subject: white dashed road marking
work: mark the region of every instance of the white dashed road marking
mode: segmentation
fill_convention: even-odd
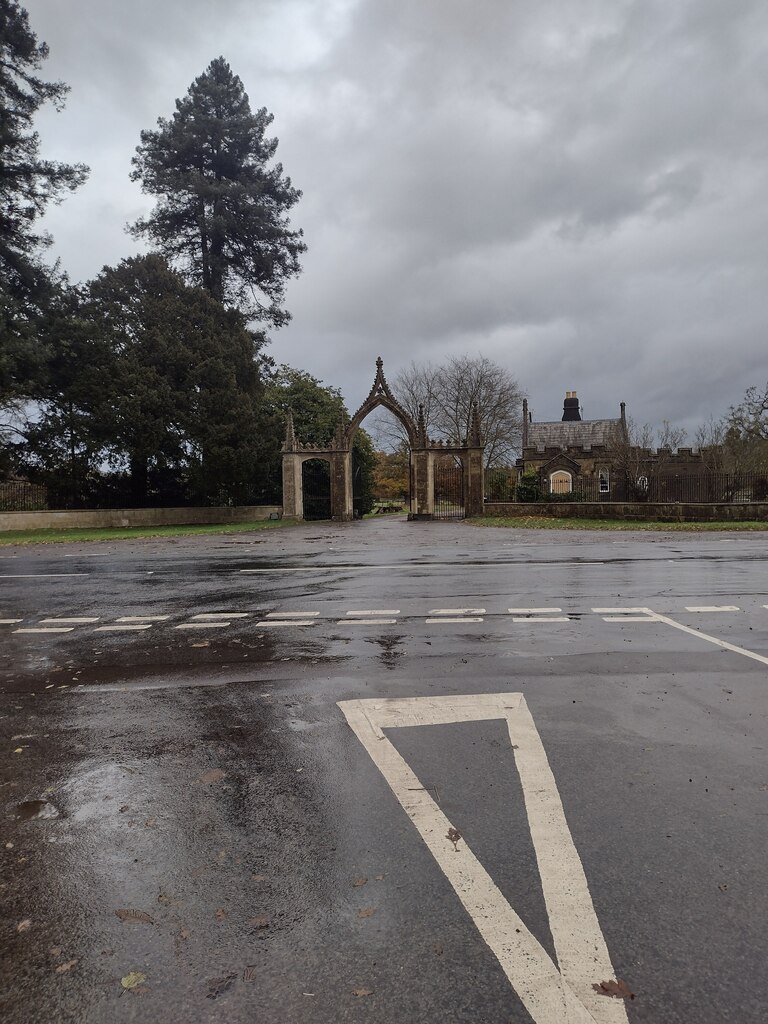
[[[689,612],[700,613],[729,612],[736,612],[741,610],[738,606],[728,605],[726,606],[686,606],[685,610]]]
[[[430,616],[447,615],[453,616],[480,615],[485,615],[486,609],[484,608],[449,608],[445,609],[432,609],[428,612]]]
[[[516,623],[533,622],[555,623],[572,621],[568,616],[554,616],[528,615],[526,616],[513,616],[512,621]]]
[[[229,613],[202,613],[192,616],[193,620],[215,620],[239,618],[247,618],[249,613],[231,612]]]
[[[26,574],[0,575],[0,579],[13,579],[36,578],[54,578],[77,577],[86,577],[90,575],[89,573],[61,573],[59,574]]]
[[[396,619],[375,618],[359,618],[337,620],[336,625],[385,625],[394,624],[398,623]]]
[[[164,621],[169,619],[171,615],[136,615],[134,616],[127,616],[119,617],[116,622],[121,623],[159,621]]]
[[[15,624],[19,622],[24,621],[20,618],[12,619],[11,617],[6,619],[0,619],[0,624]]]
[[[41,620],[41,624],[50,625],[64,625],[69,624],[73,625],[93,623],[99,621],[100,617],[63,617],[61,618],[46,618]]]
[[[74,627],[45,627],[41,628],[37,627],[25,628],[19,628],[13,631],[15,634],[49,634],[66,633],[73,631]]]
[[[152,623],[143,623],[145,624],[135,623],[131,624],[125,623],[120,624],[112,624],[99,627],[96,627],[95,632],[107,632],[130,631],[141,631],[149,629],[152,627]]]
[[[544,608],[509,608],[508,612],[514,615],[526,615],[551,614],[563,612],[561,607],[546,607]]]
[[[346,612],[347,617],[364,616],[396,616],[400,614],[400,610],[388,609],[373,609],[371,610],[351,610]]]
[[[625,622],[630,623],[659,621],[655,615],[611,615],[602,617],[604,622]]]
[[[269,619],[305,619],[319,616],[319,611],[294,611],[278,612],[274,611],[266,614],[266,618]]]
[[[438,623],[447,624],[474,623],[483,622],[483,617],[444,617],[426,618],[425,622],[428,624],[434,624]]]
[[[316,620],[312,619],[299,619],[281,620],[273,619],[271,620],[262,620],[256,624],[260,627],[300,626],[312,626],[316,624]]]

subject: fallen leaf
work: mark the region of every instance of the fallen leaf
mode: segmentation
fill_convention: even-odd
[[[385,878],[385,874],[381,874],[374,876],[375,880],[382,880]]]
[[[635,995],[629,988],[625,982],[621,980],[610,980],[598,983],[594,983],[592,987],[597,993],[611,997],[635,1000]]]
[[[457,845],[459,841],[462,837],[458,829],[450,827],[446,836],[447,839],[453,843],[455,852],[458,852]]]
[[[56,957],[58,957],[61,953],[61,947],[52,947],[49,951],[50,955]]]
[[[355,879],[352,884],[353,887],[360,887],[366,884],[368,880],[366,877],[360,877],[362,878]]]
[[[188,939],[191,934],[189,930],[190,929],[182,928],[179,933],[179,938],[184,940]]]
[[[23,747],[19,747],[14,749],[14,753],[19,754],[23,752],[24,748]]]
[[[216,910],[215,915],[218,921],[222,921],[227,918],[227,913],[221,908]]]
[[[119,809],[120,812],[123,813],[127,812],[129,809],[129,805],[122,805]]]
[[[17,933],[22,933],[28,931],[31,927],[32,923],[31,919],[24,919],[17,924],[16,929]]]
[[[357,916],[361,919],[370,918],[375,912],[376,908],[370,907],[359,910]]]
[[[366,988],[360,988],[352,990],[353,996],[358,997],[364,997],[373,994],[373,990]]]
[[[142,911],[133,909],[118,909],[114,911],[116,915],[122,922],[131,922],[147,924],[154,924],[153,919],[146,913]]]
[[[718,889],[723,892],[727,891],[728,890],[728,886],[727,882],[722,884],[718,885]]]
[[[252,982],[257,980],[258,974],[258,969],[256,965],[250,965],[245,968],[243,972],[243,981],[248,982]]]
[[[146,980],[146,976],[141,972],[132,971],[125,976],[121,978],[121,984],[124,989],[129,990],[134,989]]]
[[[147,819],[144,823],[145,827],[154,827],[158,818],[154,816]]]
[[[210,646],[210,641],[203,641],[201,642],[192,643],[191,646],[193,648],[202,648]]]
[[[222,780],[226,776],[226,772],[220,768],[213,768],[199,777],[198,783],[208,785]]]
[[[249,925],[253,927],[260,929],[270,927],[271,920],[269,916],[263,915],[249,919]]]
[[[266,880],[267,875],[261,874],[252,874],[251,879],[257,881],[262,881]]]
[[[208,980],[208,988],[207,997],[214,1000],[231,988],[237,978],[237,974],[232,974],[222,977]]]
[[[62,974],[67,972],[79,962],[77,958],[75,958],[60,965],[55,968],[55,972],[58,974]]]

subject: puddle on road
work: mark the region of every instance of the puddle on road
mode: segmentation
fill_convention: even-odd
[[[47,801],[43,800],[31,800],[16,804],[15,813],[17,819],[25,821],[44,819],[53,819],[59,817],[60,813],[56,807]]]

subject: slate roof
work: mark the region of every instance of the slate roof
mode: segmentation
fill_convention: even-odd
[[[570,447],[590,447],[596,445],[609,445],[621,437],[621,419],[604,419],[600,420],[533,422],[528,424],[527,439],[527,447],[543,450],[547,447],[558,447],[564,449]]]

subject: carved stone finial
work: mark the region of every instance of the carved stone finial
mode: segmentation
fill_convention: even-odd
[[[285,436],[283,446],[283,451],[288,452],[293,452],[297,450],[297,445],[294,428],[294,423],[291,409],[289,408],[286,413],[286,425]]]
[[[472,409],[472,414],[469,444],[474,447],[481,447],[482,445],[481,428],[477,404],[473,402]]]

